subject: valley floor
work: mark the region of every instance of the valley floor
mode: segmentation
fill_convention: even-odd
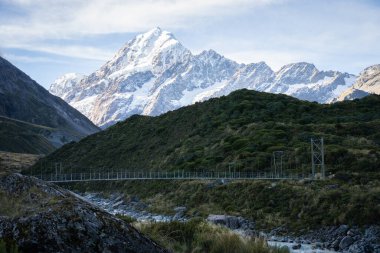
[[[244,220],[251,221],[252,225],[251,234],[264,235],[267,239],[281,243],[303,244],[302,247],[318,249],[325,249],[346,250],[346,252],[367,252],[366,247],[375,252],[380,252],[380,230],[378,217],[380,217],[380,185],[378,181],[366,181],[363,185],[364,179],[351,177],[350,179],[334,179],[323,181],[278,182],[264,181],[179,181],[136,181],[65,184],[63,186],[81,194],[103,206],[107,210],[115,214],[131,216],[139,222],[152,221],[156,222],[181,221],[196,219],[205,219],[211,214],[228,215],[232,217],[244,217]]]

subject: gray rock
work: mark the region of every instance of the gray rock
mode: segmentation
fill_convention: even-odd
[[[344,250],[348,248],[354,241],[352,237],[350,236],[346,236],[340,241],[339,246],[339,248],[342,250]]]
[[[296,250],[301,248],[301,244],[294,244],[292,247],[293,250]]]
[[[101,209],[77,197],[72,193],[53,184],[46,183],[35,178],[28,177],[17,174],[0,177],[0,193],[4,194],[6,192],[9,199],[20,203],[18,213],[14,214],[11,213],[0,217],[0,238],[6,238],[15,241],[21,252],[128,252],[168,252],[148,238],[139,233],[135,228]],[[23,196],[28,196],[29,191],[36,193],[36,198],[31,202],[24,202]],[[24,211],[32,206],[34,211]]]
[[[226,215],[216,215],[210,214],[206,220],[214,224],[226,226],[227,228],[234,229],[252,230],[254,227],[254,223],[247,220],[241,217],[232,216]]]
[[[349,226],[347,225],[340,225],[334,232],[335,234],[340,235],[345,235],[349,229]]]
[[[352,253],[370,253],[374,252],[374,249],[372,245],[367,242],[363,240],[363,241],[356,242],[351,245],[348,249],[347,252]]]
[[[130,197],[130,201],[133,202],[139,202],[140,200],[138,196],[133,195],[133,196]]]
[[[176,214],[173,216],[172,220],[183,220],[185,215],[185,213],[187,209],[186,207],[177,207],[173,209],[175,210],[173,211],[176,211]]]
[[[336,251],[339,250],[339,246],[341,239],[337,238],[339,239],[334,240],[330,245],[330,247]]]
[[[352,228],[347,231],[347,235],[353,237],[360,234],[360,231],[358,229],[354,229]]]

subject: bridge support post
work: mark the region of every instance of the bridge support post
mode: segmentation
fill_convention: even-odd
[[[325,173],[324,154],[324,142],[323,138],[317,139],[315,139],[311,138],[311,149],[312,175],[313,179],[316,179],[316,168],[319,167],[320,176],[321,180],[325,178]]]

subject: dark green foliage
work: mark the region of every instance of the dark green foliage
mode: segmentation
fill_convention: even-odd
[[[11,240],[8,240],[0,239],[0,253],[18,253],[19,251],[17,246],[15,242]]]
[[[284,164],[284,169],[301,172],[310,171],[310,137],[324,137],[326,145],[326,163],[331,174],[341,170],[375,172],[380,168],[380,96],[372,95],[362,99],[325,105],[298,100],[288,96],[241,90],[224,97],[218,98],[186,107],[155,117],[140,116],[136,115],[103,131],[88,137],[78,142],[66,145],[40,161],[34,168],[52,167],[55,162],[62,163],[63,168],[79,168],[83,171],[89,168],[123,168],[138,170],[186,170],[190,171],[215,170],[223,171],[228,169],[229,164],[233,162],[233,169],[244,170],[270,170],[272,151],[285,150],[288,157]]]

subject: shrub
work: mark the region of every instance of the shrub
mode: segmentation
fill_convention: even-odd
[[[264,240],[255,238],[243,238],[236,234],[222,227],[211,225],[200,219],[194,219],[183,223],[179,222],[159,223],[137,224],[137,227],[144,233],[174,252],[186,252],[199,253],[203,252],[218,253],[285,253],[290,252],[286,249],[281,249],[268,246]]]

